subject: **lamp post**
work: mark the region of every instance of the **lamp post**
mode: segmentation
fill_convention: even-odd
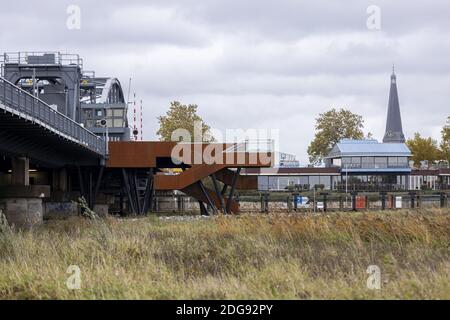
[[[105,128],[105,145],[106,155],[110,154],[109,153],[109,134],[108,129],[107,122],[106,118],[104,118],[99,121],[100,126],[101,126]]]
[[[346,176],[345,188],[346,198],[346,208],[348,205],[348,163],[345,164]]]
[[[346,193],[348,193],[348,164],[345,165],[346,171]]]
[[[109,136],[108,125],[107,120],[106,120],[108,115],[107,114],[107,108],[105,108],[104,113],[104,126],[106,130],[105,134],[106,146],[106,155],[109,155]],[[111,119],[111,123],[113,123],[113,119]]]

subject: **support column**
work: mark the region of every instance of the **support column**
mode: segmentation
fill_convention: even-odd
[[[228,199],[227,198],[226,209],[226,213],[229,214],[230,214],[231,204],[232,199],[233,199],[236,186],[237,179],[240,174],[241,170],[241,168],[239,167],[233,177],[231,188]]]
[[[52,178],[51,187],[51,198],[44,200],[44,219],[62,219],[66,218],[70,216],[77,216],[79,210],[78,205],[72,201],[80,197],[76,194],[72,194],[69,190],[69,177],[66,168],[59,168],[57,169],[53,169],[51,174]]]
[[[43,222],[43,204],[42,199],[50,196],[50,186],[8,186],[8,187],[0,189],[0,209],[5,215],[9,224],[13,225],[17,228],[22,229],[29,229]]]
[[[125,187],[126,192],[128,199],[131,212],[128,210],[130,214],[137,214],[134,204],[132,193],[129,182],[128,175],[126,171],[126,169],[122,168],[122,172],[123,180]]]
[[[68,177],[66,168],[62,168],[60,169],[53,169],[52,176],[52,183],[53,191],[67,192],[68,190]]]
[[[323,208],[324,212],[327,212],[327,197],[328,193],[324,193],[322,194],[323,196]]]
[[[207,201],[206,203],[212,210],[215,214],[217,213],[217,209],[214,204],[208,192],[204,186],[201,180],[200,181],[199,179],[198,184],[201,190]]]
[[[153,210],[153,203],[154,183],[154,177],[153,168],[150,168],[147,180],[146,190],[145,191],[143,203],[143,214],[147,214],[148,212]]]
[[[386,192],[380,192],[381,198],[381,210],[383,210],[383,212],[386,208]]]
[[[410,191],[412,192],[409,193],[410,197],[410,208],[413,208],[411,209],[415,208],[415,196],[416,196],[415,192]]]
[[[352,192],[351,193],[352,207],[352,211],[357,211],[356,200],[357,194],[358,193],[354,191]]]
[[[221,209],[222,213],[225,213],[225,203],[222,194],[220,193],[218,183],[214,172],[211,176],[211,177],[213,184],[216,195],[220,202]]]
[[[0,210],[4,213],[9,224],[21,229],[28,229],[40,224],[43,222],[43,206],[42,199],[50,196],[50,186],[29,186],[29,159],[25,157],[12,158],[11,185],[0,188]]]
[[[18,158],[13,158],[11,162],[12,162],[12,170],[11,181],[12,185],[27,186],[29,186],[29,159],[25,157],[20,157]]]

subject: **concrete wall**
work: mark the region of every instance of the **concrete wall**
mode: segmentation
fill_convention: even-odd
[[[78,204],[71,202],[44,202],[43,207],[44,205],[44,210],[43,219],[63,219],[75,216],[77,216],[79,212]]]
[[[156,197],[155,200],[156,212],[178,212],[183,211],[185,212],[198,211],[200,210],[198,201],[192,198],[188,197],[182,197],[183,204],[182,205],[182,211],[178,206],[178,201],[177,197]]]
[[[11,198],[7,199],[0,199],[0,209],[5,215],[9,223],[14,226],[18,228],[29,228],[33,226],[41,224],[43,221],[43,206],[42,199],[36,198]]]

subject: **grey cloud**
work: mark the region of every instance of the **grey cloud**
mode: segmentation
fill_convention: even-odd
[[[278,1],[254,0],[235,2],[220,0],[197,1],[193,0],[111,1],[66,0],[58,1],[43,0],[27,2],[4,2],[0,14],[0,47],[6,51],[23,50],[46,50],[78,53],[84,58],[86,69],[95,69],[98,75],[117,76],[126,88],[129,76],[133,78],[132,89],[144,100],[145,134],[146,139],[156,138],[157,116],[165,112],[170,101],[177,99],[187,103],[197,103],[206,121],[216,128],[279,128],[284,150],[298,155],[302,162],[306,161],[306,148],[313,136],[314,118],[331,107],[344,106],[365,116],[366,129],[380,139],[383,135],[391,65],[396,62],[405,134],[411,137],[416,130],[439,139],[439,131],[449,113],[450,61],[450,3],[446,0],[422,2],[381,0],[324,0],[308,1],[292,0]],[[75,32],[65,29],[68,4],[79,4],[82,10],[82,29]],[[366,8],[373,3],[381,8],[382,28],[379,32],[366,29]]]

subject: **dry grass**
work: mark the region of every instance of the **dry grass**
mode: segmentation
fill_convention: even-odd
[[[387,299],[450,299],[450,212],[434,210],[415,213],[406,211],[393,213],[347,213],[316,216],[260,215],[244,215],[237,217],[222,217],[201,221],[180,222],[159,220],[155,218],[90,220],[80,218],[66,221],[53,221],[31,232],[12,232],[7,228],[0,229],[0,299],[7,299],[205,299]],[[381,268],[382,290],[370,290],[366,288],[367,266],[376,264]],[[81,290],[69,290],[66,286],[68,265],[78,265],[81,270]]]

